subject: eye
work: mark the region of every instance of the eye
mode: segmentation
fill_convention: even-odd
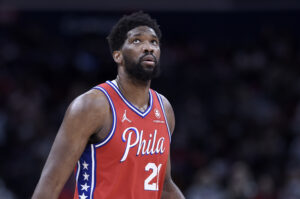
[[[135,44],[137,44],[141,42],[141,40],[139,39],[134,39],[133,42]]]
[[[151,44],[158,45],[158,41],[156,40],[152,40],[151,42],[153,43]]]

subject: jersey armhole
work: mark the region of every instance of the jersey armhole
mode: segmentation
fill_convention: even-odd
[[[156,94],[158,98],[161,108],[163,112],[163,113],[165,119],[168,132],[169,136],[170,144],[171,142],[171,132],[170,131],[168,122],[167,117],[166,115],[164,106],[161,98],[160,94],[155,91]]]
[[[100,91],[104,93],[109,102],[111,110],[112,110],[113,118],[112,126],[110,131],[106,137],[105,137],[103,141],[99,142],[94,144],[95,148],[98,148],[105,145],[106,144],[111,140],[115,132],[117,120],[116,114],[115,107],[109,95],[105,89],[99,86],[95,86],[97,87],[93,87],[92,89],[95,89]]]

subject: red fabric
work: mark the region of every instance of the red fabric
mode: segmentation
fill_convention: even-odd
[[[107,91],[115,107],[117,120],[116,127],[113,137],[104,145],[95,149],[96,161],[95,187],[93,193],[94,199],[110,199],[114,198],[123,199],[157,199],[161,198],[164,179],[170,147],[170,138],[165,118],[156,93],[152,89],[151,92],[153,99],[153,105],[149,113],[143,118],[135,112],[124,102],[116,91],[108,83],[99,85]],[[79,184],[75,192],[74,198],[79,198],[78,190],[80,188]],[[151,154],[141,154],[147,150]],[[128,155],[126,155],[126,148],[128,148]],[[134,145],[129,149],[129,144]],[[126,114],[126,119],[122,121]],[[87,198],[90,198],[90,194]]]

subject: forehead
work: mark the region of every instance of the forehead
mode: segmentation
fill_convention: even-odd
[[[135,28],[130,30],[129,32],[128,30],[127,37],[129,38],[133,36],[146,35],[150,35],[154,37],[158,37],[157,36],[154,30],[151,28],[147,26],[139,26]]]

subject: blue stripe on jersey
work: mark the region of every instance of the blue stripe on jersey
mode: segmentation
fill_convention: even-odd
[[[123,95],[120,91],[112,82],[108,81],[105,82],[108,83],[117,93],[128,107],[137,114],[141,117],[143,118],[147,116],[150,111],[151,111],[153,103],[153,99],[151,91],[149,89],[150,102],[150,106],[148,106],[148,108],[143,112],[142,112],[129,102]]]
[[[159,93],[155,92],[159,100],[159,102],[161,106],[161,108],[163,111],[164,116],[166,123],[169,135],[170,141],[171,143],[171,133],[169,127],[167,118],[164,107],[161,97]]]
[[[104,145],[113,137],[116,127],[117,120],[115,108],[113,103],[109,95],[105,89],[101,87],[97,86],[92,89],[95,89],[99,90],[104,93],[108,100],[113,114],[113,121],[112,125],[111,130],[103,141],[100,142],[95,144],[96,149],[97,148],[100,147]]]
[[[77,185],[77,187],[79,198],[92,199],[93,199],[93,194],[95,186],[95,180],[96,182],[95,175],[96,166],[95,155],[95,146],[92,144],[89,145],[88,144],[80,159],[78,162],[79,166],[78,165]]]

